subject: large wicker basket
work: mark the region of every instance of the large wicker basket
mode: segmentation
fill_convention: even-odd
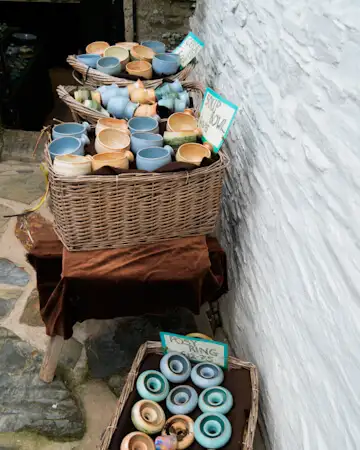
[[[220,158],[208,167],[200,167],[188,172],[156,173],[126,173],[118,175],[92,175],[72,177],[59,176],[53,170],[50,156],[46,145],[45,156],[48,164],[51,206],[55,219],[55,229],[64,246],[70,251],[92,250],[114,248],[143,243],[148,243],[194,235],[206,235],[214,230],[219,212],[223,178],[228,160],[224,153],[219,153]]]
[[[116,411],[109,425],[102,435],[100,450],[108,450],[112,438],[117,426],[125,405],[130,395],[134,388],[141,364],[147,355],[153,353],[162,355],[161,342],[156,342],[148,341],[140,347],[138,352],[134,360],[118,402]],[[257,367],[250,363],[245,362],[233,357],[229,357],[229,370],[248,370],[251,383],[251,406],[245,430],[234,429],[232,433],[238,433],[239,450],[252,450],[256,427],[257,425],[258,412],[259,384]]]
[[[72,68],[82,76],[81,83],[90,86],[96,87],[102,85],[110,85],[114,83],[121,87],[134,83],[134,81],[122,78],[111,76],[92,68],[90,68],[86,65],[78,60],[74,54],[67,57],[67,61]],[[165,78],[170,81],[177,79],[184,82],[194,67],[194,63],[191,63],[182,70],[176,74]],[[143,80],[145,87],[150,88],[155,88],[159,86],[163,83],[164,79],[156,79],[152,80]]]
[[[103,113],[94,110],[86,107],[75,99],[73,96],[73,92],[79,87],[75,86],[65,86],[59,85],[57,88],[57,92],[59,97],[70,109],[73,117],[75,121],[85,120],[95,125],[99,119],[106,117]],[[201,84],[197,82],[190,81],[188,82],[181,82],[183,88],[187,90],[192,98],[194,104],[194,108],[198,113],[204,94],[204,90]],[[90,90],[95,88],[88,86]]]

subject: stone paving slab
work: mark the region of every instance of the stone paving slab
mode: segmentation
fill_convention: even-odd
[[[0,286],[0,318],[3,318],[9,315],[14,306],[16,301],[20,296],[22,294],[22,290],[18,289],[1,288]]]
[[[20,318],[20,322],[34,327],[44,327],[44,324],[41,318],[39,309],[40,307],[39,302],[39,298],[37,289],[34,289],[31,293],[28,299],[22,314]]]
[[[28,283],[30,278],[28,273],[22,268],[18,266],[11,261],[5,258],[0,258],[0,283],[5,284],[19,286],[26,286]]]
[[[0,205],[0,239],[7,227],[8,222],[10,219],[3,216],[14,214],[14,211],[10,208],[6,206],[2,205]],[[1,186],[0,188],[1,190]]]

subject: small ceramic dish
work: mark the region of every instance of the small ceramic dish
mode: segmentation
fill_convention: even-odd
[[[131,61],[133,62],[129,62],[126,66],[126,71],[131,75],[132,75],[144,78],[148,80],[152,79],[152,67],[150,63],[146,61]]]
[[[100,131],[95,140],[95,149],[97,153],[116,152],[123,150],[130,150],[130,137],[126,134],[118,130],[109,128],[104,130]]]
[[[155,56],[155,52],[150,48],[142,45],[138,45],[131,48],[130,53],[133,60],[137,60],[151,62]]]
[[[180,146],[177,152],[176,157],[177,162],[184,162],[200,166],[201,162],[203,158],[211,158],[211,150],[206,146],[201,144],[193,143],[188,143]]]
[[[105,49],[111,46],[106,42],[104,41],[95,41],[97,42],[90,43],[86,48],[86,53],[91,54],[98,54],[101,56],[103,56]]]
[[[129,62],[130,58],[129,52],[127,49],[117,46],[111,46],[106,49],[104,53],[104,56],[115,57],[119,59],[121,65],[121,69],[125,71],[126,64]]]

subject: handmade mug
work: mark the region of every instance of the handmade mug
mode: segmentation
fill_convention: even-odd
[[[119,75],[121,72],[121,64],[119,59],[115,57],[111,56],[104,56],[106,57],[101,57],[97,62],[97,70],[106,74],[113,76]]]
[[[171,162],[172,160],[173,149],[169,145],[164,147],[153,147],[145,148],[139,151],[136,156],[136,167],[140,170],[145,170],[151,172]]]
[[[139,151],[145,148],[152,146],[159,147],[163,147],[163,138],[160,134],[156,134],[147,132],[143,133],[144,132],[136,132],[131,135],[131,151],[136,154]]]
[[[53,165],[54,172],[60,175],[67,176],[80,176],[90,174],[92,169],[92,157],[88,155],[84,156],[70,154],[66,155],[61,155],[55,156],[54,160]]]
[[[159,124],[157,120],[151,117],[136,117],[129,120],[128,125],[129,129],[131,133],[132,134],[136,132],[144,132],[159,133]]]
[[[92,68],[96,68],[96,65],[101,56],[98,54],[95,53],[91,54],[85,54],[77,55],[76,57],[79,61]]]
[[[49,145],[48,150],[53,161],[56,156],[63,155],[77,155],[84,156],[85,150],[84,152],[84,147],[85,143],[83,139],[76,138],[76,137],[69,136],[67,137],[63,137],[53,140]],[[81,138],[86,138],[83,134]]]
[[[212,147],[211,144],[205,143],[206,144],[190,143],[185,143],[180,146],[176,154],[176,160],[179,162],[184,162],[192,164],[199,166],[204,158],[211,158],[211,151]]]
[[[95,171],[105,166],[109,166],[115,168],[121,169],[125,169],[125,170],[129,169],[129,162],[134,161],[134,157],[131,151],[125,150],[124,151],[114,152],[107,152],[98,154],[93,156],[92,161],[92,170]]]
[[[108,112],[117,118],[125,118],[130,119],[133,115],[135,111],[138,106],[136,103],[130,102],[128,98],[115,96],[110,99],[107,108]]]
[[[87,122],[78,123],[74,122],[69,122],[65,123],[62,123],[54,126],[52,132],[52,139],[56,139],[64,137],[73,137],[78,138],[83,140],[86,145],[90,143],[90,142],[87,136],[87,133],[90,128],[90,124]]]
[[[155,55],[152,61],[152,66],[154,71],[159,75],[171,75],[176,74],[180,66],[180,56],[172,53],[161,53]]]
[[[129,135],[130,135],[130,132],[128,128],[127,121],[123,119],[107,118],[103,118],[99,119],[96,126],[95,131],[96,137],[103,129],[110,128],[116,129]]]
[[[145,41],[142,41],[141,44],[143,46],[150,48],[154,51],[155,54],[161,53],[165,53],[166,49],[166,48],[165,44],[159,41],[149,40]]]
[[[130,137],[125,133],[116,129],[111,128],[107,128],[100,131],[95,140],[95,149],[97,153],[117,152],[130,149]]]

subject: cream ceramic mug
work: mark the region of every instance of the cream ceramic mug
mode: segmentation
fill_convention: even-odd
[[[107,152],[95,155],[92,158],[92,166],[93,172],[105,166],[109,166],[115,168],[121,169],[125,169],[125,170],[129,169],[129,162],[134,161],[134,156],[132,152],[127,150],[116,152]]]
[[[59,155],[54,158],[53,167],[55,173],[59,175],[68,176],[79,176],[86,175],[91,173],[92,165],[92,159],[90,155],[85,156],[75,155]]]

